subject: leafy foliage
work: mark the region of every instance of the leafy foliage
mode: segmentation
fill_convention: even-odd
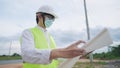
[[[110,51],[106,53],[102,52],[104,53],[98,53],[100,54],[97,53],[93,55],[95,57],[93,58],[100,59],[104,59],[102,60],[107,59],[120,59],[120,45],[116,46],[118,47],[111,47],[111,51]]]

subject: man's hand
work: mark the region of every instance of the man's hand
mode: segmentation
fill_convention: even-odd
[[[85,54],[85,50],[80,48],[78,48],[78,45],[82,43],[86,43],[84,41],[80,40],[72,44],[66,48],[65,49],[64,55],[65,53],[64,58],[72,58],[80,55],[84,55]]]
[[[50,60],[51,58],[51,60],[57,58],[72,58],[80,55],[84,55],[86,53],[84,49],[78,48],[78,45],[81,43],[86,43],[84,41],[80,40],[76,42],[65,48],[59,49],[53,49],[51,52]]]
[[[87,55],[93,52],[93,51],[86,53],[79,58],[81,59],[85,59]]]

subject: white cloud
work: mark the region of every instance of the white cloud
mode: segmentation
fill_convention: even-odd
[[[8,24],[10,25],[4,24],[3,23],[1,24],[0,25],[2,25],[0,28],[1,28],[0,31],[1,36],[0,34],[0,36],[8,37],[11,36],[16,35],[14,34],[19,33],[20,29],[20,28],[13,24]]]
[[[11,42],[1,43],[0,44],[0,48],[1,46],[0,51],[0,55],[6,54],[7,55],[13,55],[11,54],[16,53],[21,54],[20,45],[21,44],[17,41],[9,41]]]
[[[73,1],[65,0],[59,0],[61,1],[55,0],[51,0],[53,1],[47,0],[42,1],[44,0],[15,0],[11,1],[5,0],[6,1],[2,1],[6,3],[6,12],[8,12],[7,14],[12,16],[14,21],[16,19],[22,23],[23,26],[24,24],[24,22],[27,21],[27,24],[32,22],[35,22],[35,14],[34,14],[38,9],[40,6],[45,5],[49,5],[53,7],[56,11],[57,15],[58,13],[59,19],[55,22],[59,23],[54,26],[57,26],[56,29],[62,29],[62,30],[66,29],[68,30],[71,26],[73,30],[74,30],[78,29],[79,31],[78,27],[81,27],[81,29],[85,28],[84,10],[83,5],[83,0],[71,0]],[[89,0],[85,1],[87,2],[88,15],[89,19],[90,27],[100,26],[109,27],[115,28],[116,27],[120,27],[119,20],[120,22],[119,18],[120,14],[119,11],[120,13],[119,7],[120,9],[119,4],[120,2],[117,0],[96,0],[98,1],[94,0]],[[64,29],[62,28],[60,27],[64,27]],[[10,18],[9,20],[11,20]],[[26,27],[25,25],[24,27]],[[9,16],[8,17],[9,19]],[[21,20],[23,21],[20,21]]]
[[[118,12],[120,12],[119,8],[120,8],[118,3],[120,3],[120,1],[116,0],[94,0],[94,3],[90,3],[89,0],[88,1],[88,7],[89,19],[91,28],[92,27],[96,27],[94,26],[100,25],[105,27],[109,27],[113,28],[120,27],[119,25],[120,25],[119,21],[120,13]]]

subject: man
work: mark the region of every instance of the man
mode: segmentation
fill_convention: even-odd
[[[23,68],[57,68],[58,66],[58,61],[55,59],[60,58],[72,58],[80,55],[84,55],[86,50],[82,49],[76,47],[81,43],[85,43],[84,41],[80,40],[76,42],[65,48],[63,48],[55,49],[56,46],[54,41],[51,35],[47,32],[46,28],[50,27],[57,16],[54,13],[53,9],[51,7],[47,6],[41,6],[43,7],[39,8],[38,12],[36,12],[36,16],[37,26],[33,28],[27,29],[23,31],[21,42],[21,49],[23,61]]]

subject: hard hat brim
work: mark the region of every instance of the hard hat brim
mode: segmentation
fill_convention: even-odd
[[[59,18],[58,17],[57,15],[53,13],[41,12],[36,12],[36,14],[39,13],[44,13],[49,14],[55,17],[55,18]]]

